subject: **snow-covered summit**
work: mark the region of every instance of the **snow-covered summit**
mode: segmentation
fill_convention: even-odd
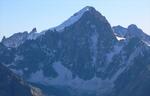
[[[77,12],[72,16],[61,24],[51,29],[51,30],[56,29],[56,31],[62,31],[64,28],[69,26],[75,23],[79,20],[80,20],[80,19],[83,15],[84,13],[88,12],[93,13],[91,14],[97,13],[101,15],[98,11],[97,12],[95,8],[90,6],[87,6],[85,7],[79,11]]]
[[[55,27],[54,29],[57,29],[55,30],[60,31],[64,29],[64,28],[69,26],[73,24],[79,20],[85,12],[95,9],[93,7],[87,6],[85,7],[78,12],[76,13],[67,20],[65,21],[60,25]]]

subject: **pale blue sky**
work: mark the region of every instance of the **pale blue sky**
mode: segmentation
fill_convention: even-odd
[[[94,7],[105,16],[112,26],[117,25],[121,25],[125,27],[126,27],[130,24],[135,24],[142,29],[147,33],[150,34],[150,0],[0,0],[0,38],[4,35],[8,37],[14,33],[19,32],[28,31],[32,30],[33,27],[36,27],[39,33],[41,31],[49,28],[58,25],[79,10],[88,5],[88,6],[92,6]]]

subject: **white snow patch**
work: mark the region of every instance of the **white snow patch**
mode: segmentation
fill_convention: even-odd
[[[60,63],[62,62],[55,62],[54,64],[53,62],[53,67],[58,74],[59,75],[55,78],[52,78],[44,76],[43,71],[44,70],[40,70],[36,72],[31,74],[29,79],[28,80],[28,81],[36,83],[39,83],[45,85],[62,85],[60,86],[64,85],[68,85],[66,83],[72,79],[72,73],[66,68]]]
[[[62,65],[60,61],[53,63],[53,67],[58,74],[59,75],[55,78],[50,78],[46,77],[43,75],[43,71],[41,70],[40,70],[36,72],[31,74],[29,81],[31,82],[38,83],[48,86],[49,85],[64,86],[68,86],[74,89],[76,89],[76,91],[86,90],[91,91],[97,91],[101,93],[103,92],[107,92],[109,89],[113,88],[113,83],[109,80],[103,80],[97,77],[92,78],[94,79],[88,80],[86,80],[80,79],[77,75],[74,79],[72,76],[72,72],[68,69]]]
[[[148,46],[150,47],[150,43],[143,40],[141,41],[143,42]]]
[[[103,80],[99,78],[95,77],[93,79],[89,80],[83,80],[77,77],[76,78],[70,81],[69,84],[71,86],[76,89],[87,90],[92,91],[96,91],[97,90],[101,92],[107,89],[108,88],[112,88],[113,86],[113,84],[108,80]]]
[[[103,86],[108,84],[110,87],[110,82],[107,80],[101,80],[101,79],[96,77],[90,80],[83,80],[77,77],[73,79],[72,76],[72,75],[71,71],[70,71],[61,64],[61,62],[55,62],[53,66],[57,73],[58,73],[58,77],[51,80],[50,83],[56,85],[54,84],[58,85],[62,85],[71,86],[72,88],[84,90],[88,90],[93,91],[91,90],[95,91],[93,90],[103,89],[103,92],[105,88],[106,90],[106,87],[108,88],[108,86],[107,86]]]
[[[117,36],[116,37],[118,41],[125,40],[127,38]]]
[[[69,26],[73,24],[79,20],[85,12],[86,12],[90,9],[87,7],[84,8],[78,12],[76,13],[67,20],[60,25],[56,27],[52,28],[53,29],[51,30],[56,29],[56,31],[60,31],[59,32],[63,30],[64,28]]]
[[[96,91],[101,94],[101,93],[106,92],[113,88],[113,82],[112,82],[109,80],[102,80],[101,78],[95,77],[93,79],[89,80],[86,80],[80,79],[77,75],[74,79],[72,76],[72,72],[68,69],[62,65],[60,61],[53,63],[53,67],[58,74],[59,75],[55,78],[50,78],[46,77],[43,75],[43,71],[41,70],[40,70],[36,72],[31,74],[29,81],[31,82],[38,83],[48,86],[48,85],[61,86],[67,86],[72,88],[75,89],[75,90],[80,92],[81,90],[86,91],[93,92],[91,91]]]
[[[62,65],[60,61],[59,62],[55,62],[53,65],[53,67],[58,74],[59,74],[58,78],[68,79],[67,78],[69,79],[70,78],[71,80],[72,76],[71,70],[70,72],[66,67],[65,67]]]
[[[50,83],[50,84],[55,85],[66,85],[67,82],[68,84],[68,80],[69,82],[72,78],[72,74],[71,71],[70,71],[65,67],[60,63],[62,62],[55,62],[54,64],[53,62],[53,67],[58,74],[59,75],[55,78],[51,78]]]
[[[33,32],[29,33],[29,34],[27,38],[29,40],[34,40],[38,38],[40,36],[45,34],[45,32],[38,33],[36,32]]]
[[[94,91],[96,90],[101,91],[101,92],[113,87],[112,81],[111,83],[109,80],[101,80],[100,78],[94,77],[94,78],[90,80],[86,80],[80,79],[80,78],[76,76],[77,77],[73,79],[72,76],[72,75],[71,71],[64,67],[61,63],[62,62],[55,62],[53,65],[54,68],[58,74],[58,77],[54,78],[50,80],[49,84],[56,85],[60,85],[69,86],[75,89],[79,89],[84,90]]]

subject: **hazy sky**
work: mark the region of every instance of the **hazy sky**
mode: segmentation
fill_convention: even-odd
[[[125,27],[126,27],[130,24],[135,24],[142,29],[147,33],[150,34],[150,0],[0,0],[0,38],[4,35],[8,37],[14,33],[19,32],[28,31],[32,30],[33,27],[36,27],[39,33],[41,31],[49,28],[58,25],[68,18],[76,12],[86,6],[92,6],[94,7],[105,16],[112,26],[117,25],[121,25]]]

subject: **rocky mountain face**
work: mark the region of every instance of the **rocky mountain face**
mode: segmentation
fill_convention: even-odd
[[[150,76],[150,48],[148,44],[150,40],[144,38],[150,38],[149,36],[144,33],[138,28],[134,25],[129,26],[127,29],[120,26],[114,27],[112,29],[109,23],[104,16],[100,14],[97,10],[92,7],[87,6],[76,13],[67,20],[60,25],[56,27],[46,30],[41,33],[37,33],[33,35],[27,35],[27,39],[19,40],[23,43],[18,44],[18,46],[12,46],[10,42],[8,47],[6,45],[5,40],[2,40],[0,47],[0,63],[6,66],[14,72],[19,75],[23,77],[24,79],[40,88],[49,96],[53,95],[54,96],[149,96],[150,82],[149,84]],[[6,39],[9,41],[14,35]],[[118,40],[118,36],[125,39]],[[33,39],[29,39],[29,37],[37,37]]]
[[[4,36],[1,42],[2,44],[9,48],[9,47],[12,48],[16,48],[22,44],[27,40],[30,40],[35,39],[42,34],[44,33],[40,32],[42,33],[37,33],[37,32],[36,28],[33,28],[31,32],[28,33],[27,31],[16,33],[11,36],[8,38],[7,38]]]
[[[4,67],[4,66],[0,64],[0,95],[3,96],[43,96],[40,90],[36,88],[31,86],[26,83],[21,79],[10,71],[7,67]]]
[[[139,38],[149,45],[150,43],[150,36],[146,34],[139,28],[135,25],[133,24],[132,24],[127,27],[129,28],[125,28],[119,25],[118,26],[114,26],[113,28],[114,32],[116,35],[117,36],[123,38],[129,39],[135,37]]]

